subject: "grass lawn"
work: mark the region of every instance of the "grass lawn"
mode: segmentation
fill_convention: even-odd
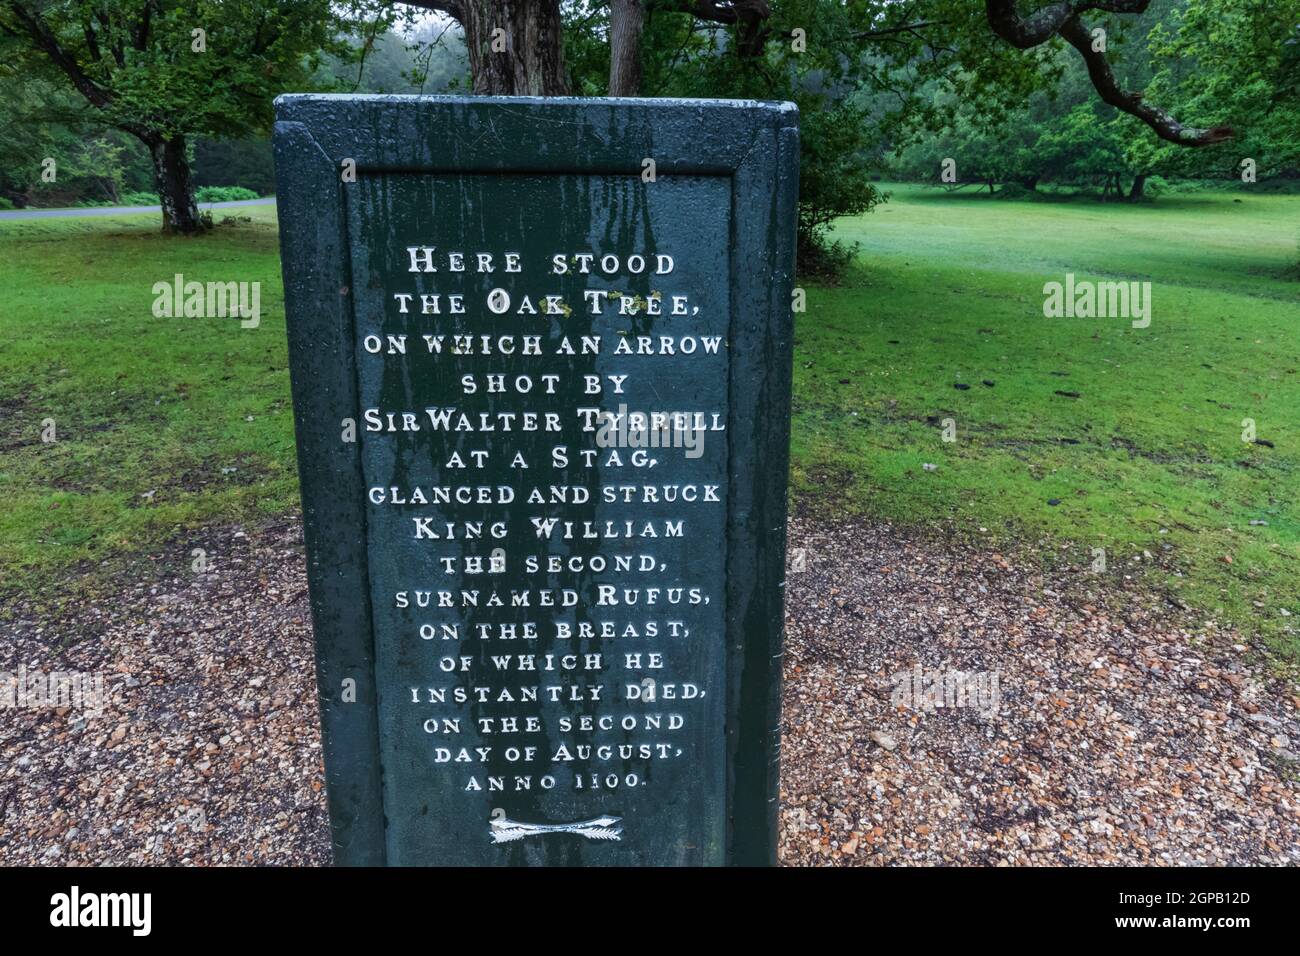
[[[792,476],[797,500],[813,508],[844,507],[903,521],[937,522],[1002,546],[1009,539],[1029,546],[1051,566],[1092,568],[1096,548],[1104,549],[1108,573],[1143,573],[1172,588],[1180,601],[1262,634],[1284,661],[1300,660],[1300,301],[1295,263],[1300,197],[1227,193],[1164,198],[1152,205],[1009,201],[911,186],[891,186],[892,201],[871,214],[839,223],[837,238],[862,244],[858,266],[839,287],[810,291],[808,312],[797,321]],[[1150,280],[1153,306],[1149,328],[1133,328],[1129,319],[1044,318],[1043,284],[1075,279]],[[1245,418],[1273,448],[1242,441]],[[956,426],[956,442],[943,442],[944,419]]]
[[[1300,471],[1300,287],[1294,271],[1300,197],[1235,193],[1163,198],[1151,206],[1015,202],[896,185],[891,202],[865,217],[841,221],[838,237],[863,245],[859,262],[837,287],[810,287],[807,312],[797,317],[792,483],[798,507],[944,526],[1039,556],[1052,566],[1088,567],[1103,547],[1110,574],[1137,572],[1177,590],[1181,601],[1265,636],[1281,661],[1300,662]],[[207,523],[279,515],[297,504],[281,294],[273,207],[237,210],[253,219],[193,240],[164,240],[153,216],[0,222],[0,589],[39,592],[75,565],[103,565],[177,540],[175,564],[189,563],[188,540]],[[1044,319],[1042,283],[1078,277],[1151,280],[1154,307],[1150,328],[1134,330],[1127,319]],[[178,273],[202,281],[261,280],[262,321],[257,329],[242,329],[237,319],[155,319],[152,286]],[[1241,441],[1244,417],[1273,448]],[[40,440],[46,418],[54,418],[57,442]],[[944,418],[955,422],[956,442],[942,441]]]
[[[222,226],[205,238],[172,241],[159,235],[157,215],[0,221],[0,501],[0,589],[43,590],[62,571],[85,562],[111,564],[216,519],[255,519],[296,507],[297,484],[274,207],[234,210],[254,222]],[[152,316],[153,284],[178,274],[201,281],[260,280],[262,316],[258,329],[243,329],[238,319],[159,319]],[[53,419],[56,441],[42,441],[43,421]],[[176,565],[189,564],[189,548],[177,548]]]

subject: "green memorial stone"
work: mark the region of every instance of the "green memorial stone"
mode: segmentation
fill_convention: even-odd
[[[300,95],[278,99],[275,141],[287,318],[335,861],[355,865],[707,865],[774,862],[794,226],[797,192],[798,114],[788,103]]]

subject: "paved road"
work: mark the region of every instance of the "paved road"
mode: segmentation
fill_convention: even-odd
[[[27,209],[7,211],[0,211],[0,220],[9,219],[30,219],[64,217],[106,216],[140,213],[161,213],[161,206],[145,206],[82,207],[53,209]],[[199,203],[201,209],[220,209],[249,206],[275,205],[274,196],[260,199],[212,203]]]

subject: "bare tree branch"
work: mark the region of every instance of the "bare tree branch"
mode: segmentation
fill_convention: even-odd
[[[1196,147],[1222,142],[1234,136],[1231,126],[1220,126],[1207,129],[1185,126],[1165,110],[1144,103],[1142,91],[1126,91],[1120,87],[1104,51],[1094,50],[1091,32],[1081,21],[1080,14],[1088,10],[1122,13],[1142,13],[1149,7],[1149,0],[1097,0],[1093,2],[1056,2],[1023,17],[1018,11],[1016,0],[986,0],[986,15],[991,28],[997,36],[1021,50],[1035,47],[1059,35],[1078,51],[1083,58],[1093,86],[1105,102],[1141,120],[1161,138],[1178,145]]]
[[[1092,2],[1058,2],[1047,5],[1024,17],[1018,13],[1016,0],[986,0],[986,14],[991,27],[998,36],[1020,49],[1026,49],[1042,44],[1060,32],[1067,20],[1083,12],[1094,9],[1117,13],[1142,13],[1148,8],[1150,0],[1096,0]]]
[[[1235,136],[1231,126],[1201,128],[1185,126],[1164,109],[1144,104],[1142,91],[1125,91],[1119,85],[1104,52],[1093,50],[1091,33],[1077,16],[1063,23],[1060,33],[1083,57],[1093,85],[1105,102],[1141,120],[1154,130],[1160,138],[1178,145],[1197,147],[1223,142]]]
[[[464,12],[459,0],[399,0],[405,5],[445,14],[463,24]]]
[[[1026,16],[1021,16],[1017,9],[1016,0],[986,0],[986,13],[990,26],[996,35],[1019,49],[1028,49],[1046,42],[1059,31],[1064,22],[1075,13],[1074,6],[1069,2],[1060,2],[1042,8]]]
[[[852,39],[869,39],[885,37],[902,33],[914,33],[919,30],[935,25],[939,21],[921,21],[913,23],[875,30],[857,32],[850,35]]]
[[[746,20],[763,20],[770,16],[770,9],[766,0],[647,0],[646,5],[647,9],[669,12],[689,13],[699,19],[722,24],[733,24]]]

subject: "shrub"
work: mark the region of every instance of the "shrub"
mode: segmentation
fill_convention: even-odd
[[[259,198],[257,192],[238,186],[205,186],[197,189],[196,194],[198,202],[211,203],[250,200]]]
[[[866,160],[867,124],[861,110],[847,103],[840,103],[830,108],[813,108],[803,112],[800,163],[800,192],[798,208],[798,266],[801,274],[833,275],[853,257],[853,250],[830,240],[828,233],[835,218],[864,214],[888,197],[870,183]]]
[[[1144,195],[1149,198],[1154,199],[1163,194],[1168,194],[1171,189],[1170,184],[1164,177],[1157,175],[1152,175],[1147,177],[1144,186]]]
[[[1035,197],[1038,193],[1017,182],[1008,182],[1003,184],[995,195],[998,199],[1019,200],[1023,200]]]
[[[0,196],[0,210],[13,210],[15,207],[14,203],[10,200],[3,196]]]
[[[847,244],[840,240],[831,241],[823,234],[819,234],[814,242],[802,244],[798,247],[797,274],[801,276],[815,276],[831,280],[837,279],[859,252],[860,247],[858,243]]]

